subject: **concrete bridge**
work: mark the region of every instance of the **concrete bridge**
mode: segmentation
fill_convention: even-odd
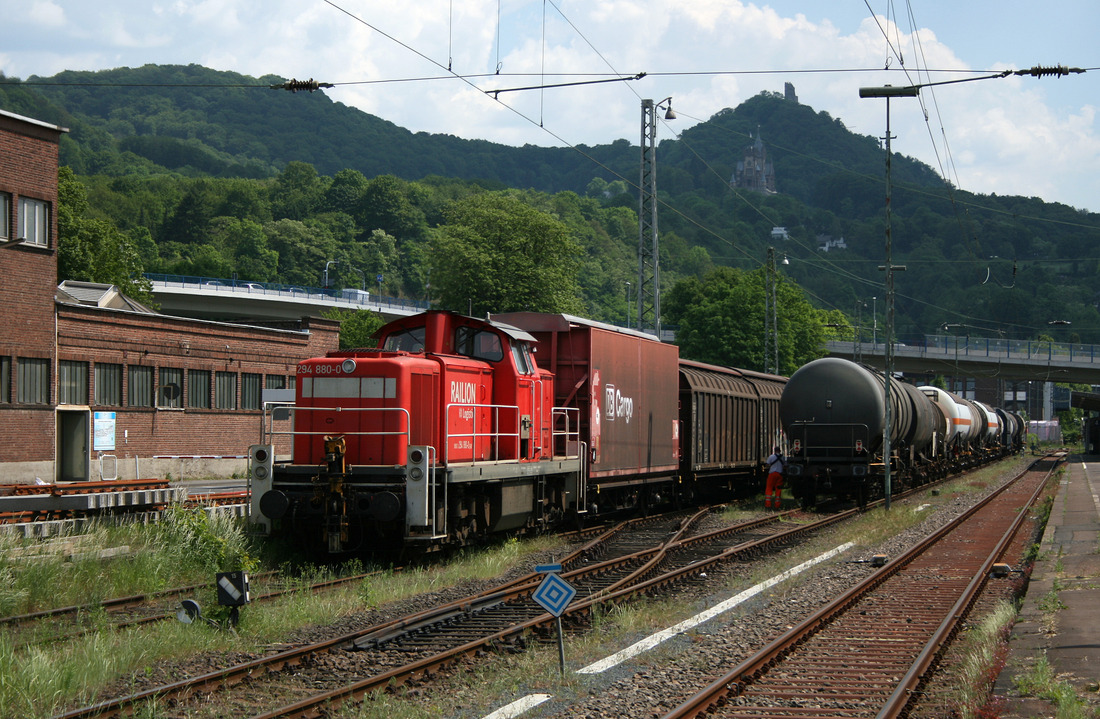
[[[240,323],[268,323],[283,320],[297,320],[304,316],[320,316],[323,311],[333,308],[361,309],[379,312],[388,320],[419,313],[427,309],[427,302],[380,296],[363,290],[343,290],[338,293],[331,289],[239,281],[204,277],[146,274],[151,283],[153,294],[163,313],[177,316]]]
[[[894,344],[894,371],[908,374],[953,377],[995,378],[1009,380],[1100,385],[1100,345],[1094,345],[933,335],[928,335],[918,344]],[[827,349],[830,356],[859,360],[878,369],[884,369],[886,345],[881,343],[828,342]]]

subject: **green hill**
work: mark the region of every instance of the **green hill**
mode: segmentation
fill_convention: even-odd
[[[517,188],[533,203],[564,219],[581,238],[588,260],[578,271],[587,311],[611,321],[625,315],[624,285],[636,272],[636,182],[640,150],[625,140],[576,149],[509,146],[412,131],[314,93],[271,90],[283,77],[255,78],[196,66],[149,66],[97,72],[64,72],[49,78],[0,81],[0,108],[71,128],[62,141],[62,161],[87,181],[94,210],[129,232],[147,232],[146,267],[160,271],[239,272],[237,249],[226,246],[226,217],[256,224],[269,242],[282,243],[279,263],[264,280],[308,283],[327,252],[352,251],[370,274],[388,249],[365,249],[374,230],[382,229],[396,240],[393,272],[402,278],[390,291],[423,297],[428,280],[421,247],[441,221],[446,201],[485,188]],[[838,118],[766,92],[659,143],[659,180],[662,277],[669,285],[715,264],[759,269],[770,245],[791,261],[781,271],[801,284],[820,306],[852,313],[856,304],[882,295],[884,155],[877,138],[852,134]],[[896,276],[899,337],[934,332],[947,322],[972,326],[974,334],[1032,337],[1053,318],[1069,320],[1083,341],[1099,342],[1097,261],[1091,252],[1100,216],[1036,198],[980,196],[954,190],[924,163],[896,155],[893,164],[893,260],[908,267]],[[747,145],[761,139],[774,167],[777,193],[768,195],[731,189],[729,181]],[[825,252],[819,248],[826,238],[844,243]],[[771,236],[776,226],[786,227],[789,240]]]

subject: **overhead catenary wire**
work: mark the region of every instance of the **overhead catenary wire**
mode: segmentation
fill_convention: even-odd
[[[397,78],[325,84],[330,86],[345,85],[402,82],[415,82],[435,80],[464,80],[473,86],[472,81],[481,77],[507,77],[511,76],[518,77],[526,75],[520,72],[514,75],[505,74],[500,72],[499,47],[499,20],[498,23],[498,64],[496,73],[481,75],[459,75],[453,71],[451,59],[453,49],[451,45],[451,35],[448,36],[448,61],[445,69],[448,74],[435,77],[413,78]],[[823,69],[788,70],[779,71],[775,70],[749,70],[706,72],[651,72],[647,75],[652,78],[661,77],[716,75],[776,74],[798,74],[804,72],[810,73],[827,72],[878,72],[882,70],[878,68]],[[601,163],[597,162],[589,155],[565,140],[557,134],[546,129],[541,119],[536,122],[516,109],[509,106],[505,103],[501,103],[510,110],[526,120],[538,126],[564,145],[577,151],[595,162],[596,166],[603,167]],[[513,88],[501,88],[494,91],[497,95],[492,95],[487,91],[477,88],[499,102],[499,93],[513,91],[538,88],[543,93],[553,87],[570,87],[580,83],[548,83],[544,82],[536,86],[529,86]],[[373,26],[368,23],[364,23],[387,38],[423,58],[443,68],[443,66],[405,43]],[[622,77],[614,73],[588,73],[583,75],[589,77],[605,77],[599,81],[609,82],[622,81]],[[553,74],[546,72],[544,58],[542,72],[529,74],[542,78],[571,76],[569,74]],[[758,205],[754,206],[749,200],[735,191],[741,201],[748,203],[756,211],[764,217],[768,217],[762,211]],[[931,72],[961,72],[968,73],[983,72],[987,73],[990,71],[958,70],[953,71],[947,70],[936,70]],[[203,86],[208,87],[232,87],[233,85],[218,84],[214,85],[198,85],[186,83],[193,87]],[[332,2],[325,0],[327,4],[351,16],[355,17]],[[714,237],[718,237],[729,243],[729,238],[721,238],[721,233],[716,233],[712,230],[708,230]],[[699,157],[699,153],[685,143],[685,147],[697,157]],[[666,202],[661,201],[662,208],[678,211],[674,208],[671,208]],[[727,186],[726,179],[716,172],[715,176]],[[631,80],[644,75],[644,73],[628,76]],[[633,186],[635,183],[627,178],[619,178],[626,180],[628,185]],[[983,208],[995,212],[1005,212],[996,208]],[[148,84],[132,84],[131,86],[152,86]],[[550,5],[560,12],[556,5],[550,0]],[[252,87],[252,85],[242,84],[236,87]],[[73,83],[71,84],[89,85],[94,83]],[[700,223],[692,221],[696,226],[703,228]],[[570,21],[569,23],[576,31],[576,26]],[[65,83],[41,83],[59,85]],[[1045,218],[1033,218],[1045,222]],[[115,83],[103,83],[105,84],[119,86]],[[256,87],[268,87],[265,85],[256,85]],[[1083,223],[1078,226],[1089,227]],[[574,74],[572,76],[580,76],[583,74]],[[944,174],[942,166],[940,175]],[[975,203],[974,207],[981,207]],[[1077,223],[1064,223],[1068,225]],[[358,17],[358,21],[363,22]]]

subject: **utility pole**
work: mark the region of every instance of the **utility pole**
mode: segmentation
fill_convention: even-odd
[[[916,86],[895,87],[887,86],[875,88],[860,88],[860,97],[882,97],[886,98],[885,175],[886,192],[885,207],[885,264],[878,268],[886,273],[886,297],[887,311],[885,331],[885,423],[883,434],[884,487],[886,511],[890,511],[892,490],[891,475],[892,456],[891,437],[894,421],[892,386],[894,342],[894,271],[905,270],[905,266],[892,265],[891,204],[892,184],[891,175],[890,97],[917,97],[920,88]]]
[[[641,101],[641,155],[639,189],[639,224],[638,279],[636,291],[637,317],[637,329],[641,331],[651,330],[660,340],[660,282],[656,184],[656,158],[657,110],[664,108],[667,102],[666,120],[676,119],[671,107],[671,96],[657,103],[648,98]]]
[[[764,373],[779,374],[777,311],[777,277],[774,248],[769,246],[767,250],[767,256],[765,274],[765,331],[764,354]]]

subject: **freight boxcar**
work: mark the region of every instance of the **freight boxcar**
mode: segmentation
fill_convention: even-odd
[[[680,421],[683,429],[681,472],[684,492],[690,495],[698,493],[708,496],[723,494],[748,496],[761,491],[765,474],[764,461],[773,446],[784,444],[779,418],[779,403],[786,378],[744,370],[680,360]]]
[[[663,343],[650,335],[565,314],[519,312],[493,315],[494,320],[519,328],[536,338],[536,360],[554,375],[554,404],[575,410],[580,420],[580,436],[588,451],[588,485],[584,505],[590,511],[655,506],[673,499],[680,455],[678,404],[678,347]]]

